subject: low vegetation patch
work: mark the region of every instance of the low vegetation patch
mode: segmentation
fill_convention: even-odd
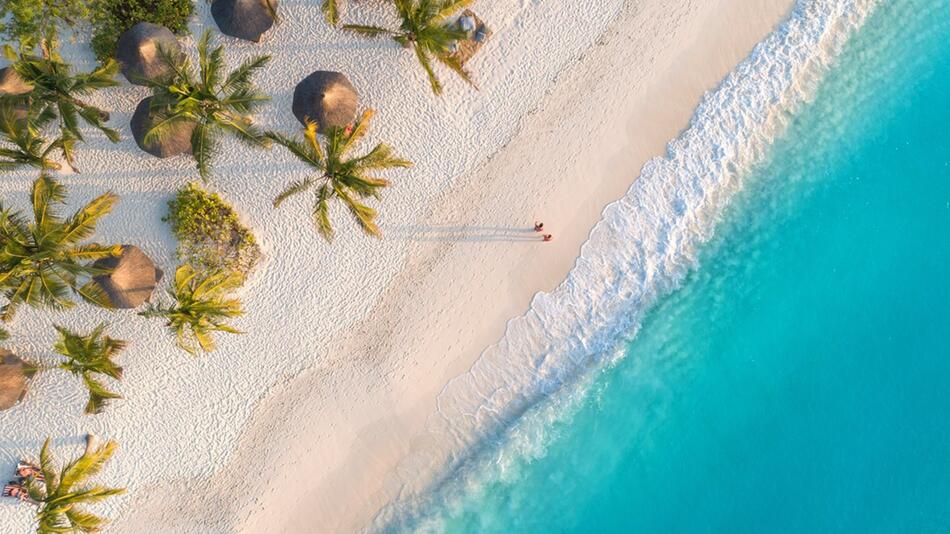
[[[121,34],[139,22],[148,22],[164,26],[177,34],[187,33],[187,24],[194,11],[194,0],[96,0],[96,8],[91,16],[93,28],[92,47],[98,59],[103,61],[114,56],[117,40]]]
[[[249,229],[242,225],[233,209],[215,193],[209,193],[194,182],[179,190],[175,198],[169,202],[169,212],[163,220],[169,223],[179,242],[177,254],[180,260],[201,270],[210,271],[239,272],[244,278],[253,270],[260,257],[260,249]]]
[[[55,34],[58,26],[74,26],[89,16],[92,0],[0,0],[0,35],[7,41],[16,42],[25,50],[30,50],[41,39]]]

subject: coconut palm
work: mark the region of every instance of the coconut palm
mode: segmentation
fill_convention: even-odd
[[[103,88],[118,85],[115,76],[119,68],[115,60],[110,60],[90,72],[74,74],[70,65],[63,60],[57,51],[55,38],[50,37],[41,43],[42,55],[38,56],[22,51],[18,54],[8,45],[4,47],[5,54],[25,83],[34,87],[28,95],[34,105],[39,106],[41,114],[51,113],[58,117],[60,129],[64,137],[81,141],[85,139],[79,129],[80,119],[104,133],[111,142],[119,142],[119,135],[117,131],[106,126],[105,122],[109,120],[108,113],[79,99]],[[68,160],[72,160],[72,145],[64,147]]]
[[[66,358],[58,367],[82,378],[84,384],[89,391],[89,399],[85,407],[85,414],[100,413],[110,399],[122,398],[119,394],[109,391],[106,387],[95,375],[103,375],[119,380],[122,376],[122,368],[114,363],[111,358],[126,347],[126,342],[103,335],[106,324],[101,324],[85,336],[60,326],[55,326],[60,336],[54,347],[55,351]]]
[[[240,287],[243,282],[242,274],[235,272],[215,271],[200,275],[192,266],[185,264],[176,269],[173,291],[169,291],[169,295],[175,300],[175,304],[170,306],[162,306],[150,303],[147,309],[138,314],[147,317],[160,317],[166,319],[166,325],[175,333],[179,347],[195,355],[199,349],[206,352],[213,351],[215,346],[211,334],[216,331],[238,334],[243,333],[225,324],[225,320],[242,315],[243,311],[239,300],[226,297],[228,293]]]
[[[390,184],[387,180],[370,175],[372,171],[411,166],[412,162],[394,156],[389,145],[381,143],[362,156],[348,157],[349,152],[364,135],[368,128],[374,110],[366,110],[352,127],[330,129],[327,133],[324,148],[317,137],[318,125],[312,121],[308,122],[304,132],[304,141],[295,140],[273,132],[267,132],[268,137],[285,147],[299,159],[311,167],[316,174],[291,184],[274,199],[274,206],[279,207],[287,198],[306,191],[313,191],[315,195],[313,215],[319,233],[328,241],[332,240],[334,233],[329,217],[329,202],[335,197],[344,203],[359,225],[366,234],[378,237],[381,233],[375,222],[377,211],[359,201],[368,197],[379,198],[381,190]]]
[[[54,212],[55,205],[64,203],[66,189],[46,174],[34,181],[32,190],[33,222],[29,222],[18,212],[0,206],[0,292],[8,301],[0,310],[0,319],[8,322],[21,304],[59,309],[72,307],[71,292],[96,305],[107,307],[108,301],[103,291],[90,280],[81,285],[82,280],[101,273],[91,262],[121,253],[121,245],[80,244],[92,235],[99,220],[110,212],[119,198],[110,192],[101,195],[67,218],[60,217]]]
[[[398,31],[377,26],[357,25],[344,25],[343,28],[368,36],[389,36],[404,47],[413,49],[419,62],[425,70],[434,93],[438,95],[442,94],[442,86],[435,74],[433,66],[433,60],[440,62],[460,76],[463,80],[474,85],[470,75],[456,58],[451,55],[453,44],[465,38],[465,33],[446,21],[453,13],[471,4],[473,0],[393,0],[402,22]]]
[[[116,450],[118,444],[111,440],[98,447],[88,446],[83,455],[69,463],[58,473],[50,449],[50,439],[47,439],[41,449],[39,466],[45,480],[40,481],[32,477],[27,480],[26,485],[30,498],[38,503],[38,509],[36,514],[37,534],[48,534],[73,532],[88,533],[100,532],[106,520],[80,508],[84,505],[98,503],[110,497],[124,493],[124,489],[107,487],[96,484],[89,484],[89,479],[97,475]]]
[[[236,69],[224,76],[223,45],[209,50],[211,33],[207,30],[198,42],[198,73],[187,58],[173,57],[165,51],[159,50],[174,73],[167,79],[147,82],[154,92],[150,107],[153,125],[145,136],[145,142],[153,142],[173,133],[174,126],[184,122],[196,122],[191,138],[192,152],[202,179],[208,177],[217,137],[220,132],[227,132],[255,146],[266,145],[263,133],[253,124],[250,113],[269,98],[256,90],[251,83],[251,76],[269,61],[270,56],[256,56],[247,60]]]
[[[65,135],[48,142],[41,135],[40,131],[56,117],[47,107],[43,112],[38,113],[33,105],[25,109],[10,99],[0,99],[0,137],[6,146],[0,148],[0,169],[14,169],[25,166],[31,166],[44,170],[48,169],[59,170],[61,165],[49,157],[55,151],[59,149],[66,158],[71,154],[73,140]]]
[[[340,13],[338,0],[324,0],[321,9],[328,23],[335,26],[339,23],[339,19]]]

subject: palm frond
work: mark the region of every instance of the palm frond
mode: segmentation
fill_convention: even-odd
[[[317,152],[315,154],[313,141],[306,146],[302,143],[294,139],[289,138],[277,132],[268,131],[264,134],[267,138],[280,145],[288,149],[293,155],[315,168],[322,171],[324,167],[322,160],[322,152],[319,151],[319,141],[315,144]]]
[[[326,241],[331,242],[334,236],[334,232],[329,217],[329,199],[331,195],[331,191],[328,186],[324,185],[319,189],[317,198],[314,206],[313,217],[319,233]]]
[[[415,45],[413,48],[419,62],[425,71],[427,75],[433,93],[437,95],[441,95],[443,90],[442,86],[435,73],[432,67],[430,59],[422,47]]]
[[[196,162],[200,177],[204,180],[208,180],[210,173],[210,162],[215,148],[214,133],[211,127],[203,122],[199,122],[192,132],[191,141],[192,152]]]
[[[286,188],[274,199],[273,204],[275,208],[280,206],[287,198],[303,192],[311,188],[315,182],[313,179],[310,178],[294,182],[293,182]]]
[[[251,76],[258,70],[264,67],[270,60],[272,56],[256,56],[246,60],[236,69],[229,74],[221,87],[222,93],[227,93],[239,89],[246,89],[251,87]]]
[[[335,26],[339,23],[339,15],[340,17],[338,0],[323,0],[321,10],[329,24]]]
[[[100,446],[86,451],[83,455],[69,463],[62,470],[57,490],[58,496],[49,500],[46,504],[54,504],[62,500],[70,498],[70,493],[74,486],[82,483],[88,479],[97,475],[112,456],[117,448],[117,443],[113,441],[108,441]],[[95,494],[100,495],[111,492],[99,489]]]
[[[472,78],[470,73],[465,69],[456,57],[444,54],[435,55],[440,62],[454,72],[466,82],[477,89],[479,88]]]
[[[443,0],[437,7],[437,11],[428,20],[433,23],[438,23],[451,16],[460,10],[470,6],[475,0]]]

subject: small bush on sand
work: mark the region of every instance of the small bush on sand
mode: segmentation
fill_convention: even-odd
[[[233,209],[215,193],[209,193],[194,182],[179,190],[174,199],[169,202],[169,212],[163,220],[169,223],[179,242],[177,254],[181,261],[204,271],[238,272],[245,277],[253,270],[260,257],[260,250],[253,235],[248,228],[242,225]]]
[[[177,34],[187,33],[187,24],[194,11],[194,0],[97,0],[94,11],[91,17],[93,27],[92,48],[99,60],[104,61],[114,56],[117,40],[121,34],[139,22],[148,22],[164,26]]]

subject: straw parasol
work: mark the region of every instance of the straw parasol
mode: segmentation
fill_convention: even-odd
[[[11,66],[0,69],[0,94],[5,95],[20,95],[28,93],[32,91],[33,87],[24,80]]]
[[[327,71],[316,71],[308,76],[296,86],[293,97],[292,108],[293,113],[300,122],[305,124],[307,118],[317,123],[321,133],[330,128],[345,127],[353,123],[357,115],[358,97],[357,92],[348,79],[342,73]]]
[[[0,348],[0,411],[6,410],[12,407],[20,401],[26,395],[28,373],[22,360],[5,349]]]
[[[146,85],[145,80],[155,81],[169,74],[172,69],[160,54],[159,47],[163,49],[173,58],[181,55],[180,46],[174,34],[168,29],[163,26],[141,21],[133,26],[119,37],[116,47],[116,59],[120,65],[122,73],[129,82],[139,85]]]
[[[131,245],[123,245],[121,254],[116,257],[110,257],[97,260],[94,264],[94,268],[110,270],[109,274],[95,276],[93,280],[106,294],[111,305],[116,308],[136,308],[149,300],[153,291],[162,278],[163,273],[138,247]]]
[[[145,142],[145,136],[153,124],[150,113],[150,104],[152,97],[147,97],[140,102],[131,118],[130,125],[133,136],[138,146],[144,151],[154,156],[161,158],[169,157],[184,153],[191,154],[191,135],[197,123],[184,121],[175,124],[167,135],[160,139],[155,139],[148,143]]]
[[[213,0],[211,7],[211,13],[221,32],[227,35],[255,42],[259,41],[261,37],[274,23],[277,7],[277,0]]]

